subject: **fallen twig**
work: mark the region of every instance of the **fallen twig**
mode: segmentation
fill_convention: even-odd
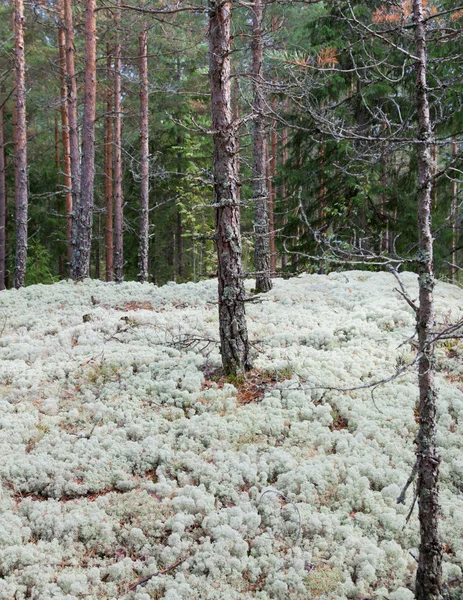
[[[187,560],[187,557],[180,559],[175,563],[169,566],[164,569],[150,575],[146,576],[133,584],[129,587],[129,591],[134,591],[138,586],[146,584],[149,580],[153,578],[158,576],[163,575],[173,570],[181,564]]]

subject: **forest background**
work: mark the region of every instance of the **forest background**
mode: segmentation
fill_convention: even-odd
[[[270,230],[271,265],[273,273],[290,274],[304,270],[323,272],[348,264],[368,268],[365,253],[406,259],[416,254],[416,111],[414,107],[415,82],[403,37],[412,39],[409,3],[270,3],[264,6],[262,27],[263,67],[261,75]],[[113,280],[113,249],[116,146],[121,154],[123,278],[129,280],[139,277],[140,203],[142,171],[140,132],[140,35],[146,36],[149,110],[149,280],[161,285],[168,281],[195,281],[215,274],[214,219],[212,207],[212,146],[208,68],[207,11],[205,5],[137,6],[135,10],[103,2],[97,8],[97,23],[94,211],[90,276]],[[63,7],[57,2],[32,2],[25,7],[25,40],[28,189],[29,208],[26,283],[47,283],[69,276],[70,217],[66,213],[67,180],[63,114],[69,80],[60,50]],[[460,195],[461,59],[458,49],[462,13],[452,2],[429,5],[428,14],[446,13],[430,22],[429,52],[431,113],[436,140],[433,148],[436,175],[432,203],[436,275],[456,280],[461,272],[461,199]],[[234,3],[232,65],[233,111],[239,137],[240,185],[244,272],[254,273],[253,125],[256,115],[253,94],[252,42],[253,36],[252,10],[244,3]],[[2,122],[1,150],[4,160],[6,214],[4,268],[5,286],[13,286],[16,241],[14,145],[15,97],[15,49],[10,2],[1,2],[0,99]],[[73,5],[78,128],[82,126],[84,90],[84,2]],[[397,29],[388,39],[402,37],[396,48],[383,42],[380,31]],[[122,129],[120,146],[114,143],[114,129]],[[115,48],[119,47],[120,63],[115,62]],[[120,110],[114,106],[118,94]]]

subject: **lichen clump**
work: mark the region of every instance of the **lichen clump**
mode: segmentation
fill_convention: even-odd
[[[162,287],[133,283],[117,285],[93,281],[33,286],[1,293],[0,382],[0,600],[195,599],[199,600],[388,598],[398,600],[412,599],[418,541],[416,509],[406,523],[409,506],[395,503],[414,463],[416,372],[412,369],[371,394],[371,389],[341,391],[385,378],[415,358],[415,348],[407,341],[415,330],[414,313],[394,290],[396,282],[390,273],[351,272],[303,276],[289,281],[277,280],[259,304],[247,304],[249,336],[256,348],[251,392],[244,403],[238,396],[239,383],[215,377],[220,364],[215,281]],[[451,581],[461,576],[463,565],[463,346],[449,340],[436,350],[438,388],[438,439],[441,464],[442,538],[445,546],[444,577]],[[453,286],[437,284],[437,322],[462,318],[463,291]],[[403,274],[412,296],[416,291],[417,275]],[[157,574],[133,590],[132,585],[151,574]]]

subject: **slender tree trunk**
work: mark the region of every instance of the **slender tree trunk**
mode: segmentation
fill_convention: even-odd
[[[74,218],[74,215],[80,202],[80,164],[79,135],[77,117],[77,80],[75,70],[75,65],[74,30],[72,8],[72,0],[63,0],[64,4],[65,50],[66,73],[67,79],[67,111],[69,138],[69,147],[70,163],[72,208],[71,217],[69,220],[71,229],[70,252],[70,260],[72,264],[73,255],[76,254],[78,241],[77,236],[77,222]],[[71,263],[71,277],[74,277],[72,265]]]
[[[433,166],[432,175],[436,174],[438,170],[438,147],[435,142],[432,147],[432,158]],[[432,194],[432,208],[436,209],[438,204],[438,190],[437,185],[433,185]]]
[[[97,220],[97,230],[95,254],[95,278],[100,280],[101,274],[101,215],[102,214],[98,213]]]
[[[288,142],[289,138],[288,133],[288,128],[284,127],[282,134],[282,147],[281,162],[283,168],[288,160]],[[286,218],[287,210],[287,191],[286,182],[283,178],[281,188],[281,193],[283,212],[284,213],[282,226],[286,226],[287,222],[287,216]],[[281,259],[281,266],[283,271],[285,271],[287,267],[287,254],[283,251]]]
[[[114,122],[114,277],[115,281],[119,283],[123,281],[123,201],[122,178],[122,131],[121,108],[121,44],[119,40],[115,46],[114,59],[114,109],[115,113]],[[118,6],[120,6],[120,1],[118,0]]]
[[[15,0],[14,19],[15,47],[16,108],[16,115],[14,132],[15,152],[15,187],[16,209],[16,253],[14,287],[18,289],[25,285],[27,255],[28,221],[28,178],[27,169],[26,106],[25,65],[24,34],[24,9],[23,0]]]
[[[451,263],[451,269],[450,274],[452,283],[455,283],[458,269],[458,252],[459,238],[458,215],[458,210],[459,186],[455,176],[452,182],[452,189],[451,212],[450,216],[452,236]],[[458,151],[457,142],[453,139],[452,146],[452,155],[454,159],[457,157]]]
[[[248,366],[248,339],[245,312],[245,294],[241,261],[240,207],[238,200],[238,175],[236,165],[236,136],[232,121],[231,100],[230,61],[231,39],[230,35],[231,3],[218,0],[209,0],[209,67],[211,94],[211,113],[214,155],[213,163],[215,220],[216,228],[215,235],[218,263],[219,322],[223,371],[227,374],[243,373]]]
[[[319,145],[318,153],[319,155],[319,176],[318,199],[318,213],[319,227],[323,227],[325,223],[326,209],[326,197],[327,191],[325,178],[326,160],[326,144],[323,143]]]
[[[275,276],[277,265],[277,259],[275,233],[275,213],[276,197],[277,197],[275,180],[277,172],[277,140],[276,121],[272,118],[270,136],[269,161],[270,176],[269,177],[269,192],[268,196],[269,214],[270,251],[270,266],[271,276]],[[276,15],[272,19],[272,31],[275,36],[278,31],[278,21]],[[277,113],[278,103],[277,97],[273,96],[271,104],[273,113]]]
[[[3,107],[0,107],[0,291],[5,289],[6,251],[6,197],[5,174],[5,161],[4,144],[3,121]]]
[[[60,107],[61,115],[62,140],[63,150],[63,171],[64,177],[65,199],[66,230],[67,248],[67,254],[68,262],[70,262],[71,250],[72,205],[72,188],[71,165],[70,136],[69,138],[69,121],[67,105],[68,93],[66,59],[66,30],[64,24],[64,8],[62,0],[59,3],[60,20],[58,37],[59,35],[60,84],[61,103]]]
[[[418,463],[418,476],[417,491],[419,506],[420,538],[419,559],[416,580],[416,600],[441,600],[442,550],[438,532],[438,516],[439,512],[438,493],[439,458],[436,448],[436,408],[437,392],[434,379],[432,332],[434,324],[434,309],[433,290],[435,283],[433,268],[433,241],[431,228],[432,176],[434,166],[432,157],[433,137],[428,98],[427,74],[426,27],[422,0],[413,0],[413,15],[415,26],[416,82],[416,102],[418,118],[418,130],[420,142],[417,147],[418,159],[418,223],[419,245],[419,308],[417,316],[419,351],[419,427],[416,443],[416,451]]]
[[[140,35],[139,41],[140,59],[139,71],[140,83],[140,223],[139,256],[139,264],[138,281],[143,282],[148,281],[149,275],[148,265],[149,249],[149,136],[148,132],[149,128],[148,81],[148,62],[147,31],[143,30]]]
[[[176,228],[177,226],[176,237],[176,247],[177,261],[176,259],[177,274],[180,281],[181,282],[184,276],[184,257],[183,234],[183,221],[181,209],[180,207],[177,207],[177,221]]]
[[[82,128],[82,155],[81,168],[80,199],[74,210],[74,219],[75,225],[72,243],[71,270],[72,279],[79,280],[89,277],[90,267],[94,198],[95,155],[95,121],[96,99],[96,0],[86,0],[85,7],[85,79],[84,106]]]
[[[272,287],[272,282],[270,276],[269,206],[268,199],[266,161],[266,155],[265,108],[265,101],[263,89],[263,33],[262,29],[263,13],[262,0],[255,0],[252,10],[252,63],[254,127],[253,151],[254,155],[253,182],[254,210],[254,225],[255,241],[254,258],[256,274],[256,292],[260,293],[269,291]]]
[[[271,183],[269,187],[269,220],[270,242],[270,263],[271,275],[275,277],[277,266],[277,258],[275,234],[275,212],[276,198],[277,194],[275,181],[277,173],[277,142],[276,121],[272,121],[270,138],[271,146],[269,154],[269,164],[270,174],[269,179]],[[272,109],[275,113],[277,110],[277,98],[272,98]]]
[[[61,177],[61,171],[60,138],[60,131],[59,124],[58,113],[59,112],[55,111],[54,126],[55,144],[54,142],[55,154],[55,165],[57,176],[57,180],[59,184]]]
[[[112,281],[114,276],[113,269],[113,100],[112,67],[112,53],[110,45],[107,43],[107,79],[105,129],[104,140],[104,185],[105,207],[105,278],[107,282]]]
[[[183,217],[180,206],[177,206],[177,213],[176,217],[177,223],[177,229],[175,238],[176,242],[176,261],[174,261],[174,268],[176,268],[178,277],[182,280],[184,273],[184,262]],[[180,182],[182,175],[182,152],[179,150],[177,154],[177,175]],[[181,62],[179,57],[177,57],[177,80],[180,85],[182,72],[181,71]],[[177,145],[180,150],[182,143],[182,136],[177,136]]]

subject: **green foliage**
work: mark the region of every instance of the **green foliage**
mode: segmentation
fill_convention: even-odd
[[[34,239],[29,242],[28,249],[27,263],[26,280],[26,285],[41,283],[48,284],[57,281],[58,277],[52,273],[53,256],[38,240]]]

